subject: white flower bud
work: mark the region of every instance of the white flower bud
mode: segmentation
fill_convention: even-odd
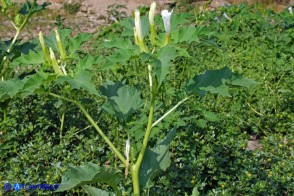
[[[171,25],[170,21],[171,19],[171,15],[173,11],[173,9],[170,13],[168,10],[162,10],[162,11],[161,13],[164,24],[164,29],[165,27],[166,34],[170,34],[171,29]]]
[[[135,27],[137,36],[139,40],[143,40],[142,29],[141,25],[140,12],[141,11],[137,10],[135,12]]]
[[[293,11],[292,7],[289,7],[288,10],[291,15],[293,15]]]
[[[149,20],[150,26],[154,26],[154,18],[156,7],[156,2],[153,2],[150,7],[149,16]]]
[[[224,11],[223,15],[227,20],[231,21],[232,20]]]

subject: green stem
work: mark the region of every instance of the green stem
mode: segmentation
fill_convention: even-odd
[[[20,33],[27,23],[29,18],[30,18],[36,2],[35,0],[30,10],[29,11],[28,15],[26,16],[23,22],[20,27],[16,28],[16,33],[13,40],[12,41],[8,47],[6,51],[7,53],[11,53],[10,52],[14,46]],[[3,76],[5,73],[5,69],[4,64],[7,59],[7,55],[5,56],[4,56],[1,62],[1,67],[0,65],[1,73],[1,80],[4,80]]]
[[[145,152],[147,148],[148,142],[152,129],[152,125],[154,113],[155,98],[155,94],[157,94],[153,91],[151,95],[151,102],[149,114],[147,127],[144,138],[142,146],[137,160],[135,164],[133,166],[132,164],[131,170],[133,185],[133,191],[135,196],[139,196],[140,194],[140,189],[139,184],[140,186],[139,177],[139,173],[140,169],[144,156]]]
[[[151,44],[155,45],[155,39],[156,35],[155,26],[154,25],[150,25],[150,34],[151,32],[150,36]]]
[[[3,115],[3,119],[4,125],[7,120],[7,106],[4,107]],[[3,129],[4,135],[7,131],[7,128],[5,124],[4,131]]]
[[[100,128],[95,122],[88,112],[86,110],[79,102],[62,96],[54,94],[55,93],[47,93],[50,95],[54,97],[62,99],[75,104],[76,105],[77,105],[84,114],[88,120],[100,135],[109,146],[112,150],[123,163],[124,164],[126,164],[126,159],[124,157],[113,144]]]
[[[60,144],[61,144],[63,140],[62,137],[63,137],[62,134],[63,136],[62,132],[63,134],[64,120],[65,116],[65,112],[63,112],[61,118],[60,122],[61,120],[60,130]]]

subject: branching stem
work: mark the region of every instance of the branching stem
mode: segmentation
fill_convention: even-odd
[[[88,120],[100,135],[109,146],[111,149],[122,162],[124,164],[126,164],[126,159],[124,157],[114,145],[104,133],[101,129],[95,122],[88,112],[86,110],[78,101],[67,98],[53,93],[47,93],[51,96],[68,101],[69,102],[73,103],[78,106],[80,110],[81,110]]]

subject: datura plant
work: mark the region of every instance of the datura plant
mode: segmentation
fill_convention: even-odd
[[[118,165],[114,163],[107,166],[100,166],[96,163],[88,163],[84,165],[70,167],[63,177],[58,192],[69,190],[74,188],[81,187],[90,195],[121,195],[126,194],[125,190],[132,190],[134,196],[138,196],[144,193],[154,185],[154,179],[161,171],[165,171],[171,163],[169,145],[176,133],[176,125],[165,136],[157,141],[152,136],[152,132],[164,119],[189,100],[194,101],[204,96],[208,93],[224,96],[230,96],[229,87],[234,86],[243,86],[247,87],[256,83],[233,72],[227,67],[216,70],[210,70],[198,75],[187,78],[187,82],[178,88],[178,93],[183,97],[161,114],[157,112],[161,105],[161,96],[165,91],[164,84],[169,82],[171,69],[174,68],[179,58],[191,58],[184,48],[187,43],[197,42],[208,33],[205,28],[182,24],[189,21],[189,15],[175,14],[166,10],[161,11],[162,20],[155,15],[156,5],[154,1],[151,5],[149,16],[140,17],[140,10],[135,10],[135,20],[127,19],[114,25],[120,25],[121,32],[117,35],[111,37],[99,46],[104,51],[96,56],[82,53],[82,45],[90,39],[91,34],[81,33],[75,37],[71,36],[71,31],[67,29],[57,29],[47,37],[40,32],[39,37],[39,45],[11,61],[6,61],[7,57],[3,58],[1,66],[0,98],[2,102],[18,97],[25,97],[36,94],[40,94],[71,103],[76,106],[109,147],[113,156],[120,161]],[[98,105],[99,111],[104,111],[115,117],[125,132],[119,138],[124,145],[123,149],[117,142],[111,141],[105,126],[100,126],[101,119],[89,112],[93,107],[89,107],[85,99],[90,100]],[[134,77],[125,72],[123,79],[116,81],[106,81],[102,85],[92,82],[93,77],[97,75],[93,65],[97,66],[102,76],[112,69],[113,73],[119,68],[132,65],[139,77]],[[31,67],[24,77],[19,77],[19,73],[15,71],[18,66]],[[100,186],[108,183],[107,191],[93,186]],[[128,123],[136,117],[137,124]],[[9,53],[12,47],[10,46],[7,51]],[[23,27],[17,27],[18,31]],[[133,80],[132,84],[127,80]],[[128,126],[136,126],[132,129]]]

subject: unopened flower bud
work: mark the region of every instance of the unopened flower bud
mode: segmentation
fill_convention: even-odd
[[[135,32],[138,39],[138,43],[141,51],[146,52],[147,52],[147,49],[144,43],[143,35],[142,33],[142,29],[140,16],[140,12],[141,11],[137,10],[135,12]]]
[[[60,54],[61,60],[65,60],[67,57],[66,52],[64,48],[61,40],[57,29],[55,29],[56,40],[57,42],[58,47]]]
[[[50,57],[54,72],[58,75],[63,75],[63,73],[61,69],[59,68],[58,63],[56,59],[55,55],[52,49],[53,48],[49,48],[50,53]]]
[[[157,3],[153,2],[150,7],[149,15],[150,31],[151,35],[150,33],[150,39],[152,44],[155,44],[155,34],[156,36],[154,21],[154,17],[156,8],[156,4]]]
[[[164,27],[166,32],[166,38],[165,45],[169,43],[171,39],[170,35],[171,31],[171,17],[173,10],[170,12],[167,10],[162,10],[161,15],[164,23]]]
[[[46,47],[44,40],[43,34],[40,30],[39,35],[39,39],[42,49],[43,54],[45,59],[49,64],[50,62],[50,55],[48,49]]]

